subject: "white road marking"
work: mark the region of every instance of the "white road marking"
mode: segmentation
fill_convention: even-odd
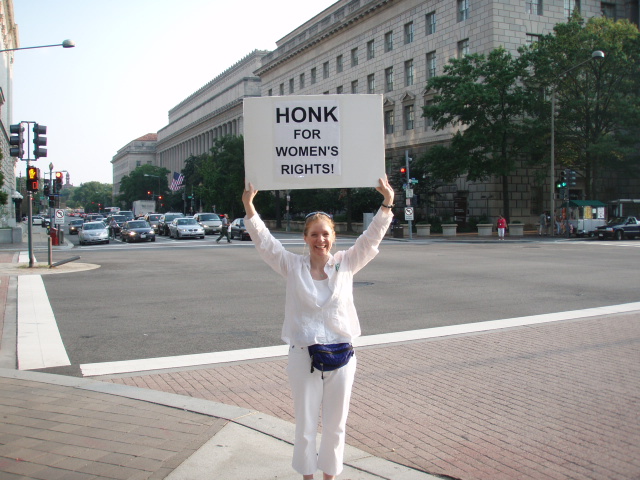
[[[606,315],[640,311],[640,302],[546,314],[480,322],[467,324],[366,336],[358,338],[354,341],[354,346],[369,346],[395,343],[471,333],[483,332],[521,326]],[[83,376],[94,376],[156,370],[172,368],[178,368],[271,358],[286,356],[288,348],[287,344],[268,347],[188,355],[122,361],[85,364],[80,365]]]
[[[41,275],[18,275],[18,319],[17,348],[18,370],[26,370],[69,365],[71,364],[62,340],[42,279]]]

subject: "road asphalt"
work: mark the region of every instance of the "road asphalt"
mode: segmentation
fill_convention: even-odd
[[[574,313],[559,319],[500,326],[490,330],[365,347],[358,352],[359,372],[353,396],[342,480],[376,479],[415,480],[443,478],[476,479],[640,479],[640,304],[628,304],[617,309]],[[17,290],[17,277],[28,274],[69,273],[93,266],[71,262],[53,269],[28,269],[18,263],[27,245],[0,245],[0,479],[198,479],[285,480],[302,478],[290,468],[293,432],[290,401],[284,377],[285,358],[169,371],[141,372],[121,376],[81,378],[17,369],[17,297],[30,293]],[[44,230],[34,226],[33,248],[46,249]],[[55,251],[67,250],[72,255],[72,245],[67,241]]]

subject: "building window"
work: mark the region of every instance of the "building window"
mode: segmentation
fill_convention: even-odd
[[[312,85],[316,83],[317,79],[317,71],[316,67],[315,67],[311,69],[310,74],[310,80]]]
[[[388,110],[384,112],[384,124],[385,134],[390,134],[394,133],[394,114],[393,110]]]
[[[358,80],[355,80],[351,82],[351,93],[353,94],[357,94],[358,92]]]
[[[413,22],[410,22],[404,25],[404,43],[407,44],[412,43],[414,38],[414,26]]]
[[[284,87],[284,83],[281,83],[279,86],[279,94],[280,96],[284,96],[285,94]]]
[[[426,72],[427,80],[431,78],[436,76],[436,52],[435,51],[427,53],[426,58]]]
[[[457,21],[460,22],[467,20],[469,17],[469,0],[457,0]]]
[[[385,33],[385,52],[389,52],[393,50],[393,33],[392,31]]]
[[[457,58],[460,59],[469,54],[469,41],[470,40],[466,39],[459,42],[458,41],[457,48]]]
[[[603,3],[605,2],[601,3],[601,11],[603,16],[610,19],[615,20],[613,21],[617,20],[615,4],[609,3]]]
[[[414,64],[412,58],[411,60],[405,61],[404,65],[405,69],[405,86],[412,86],[414,83]]]
[[[436,33],[436,17],[435,12],[432,12],[426,15],[426,35],[430,35]]]
[[[338,86],[336,89],[336,93],[338,94],[342,94],[343,92],[343,86]]]
[[[433,127],[433,119],[430,117],[425,117],[425,130],[429,128]],[[433,104],[433,100],[425,100],[425,106],[430,106]]]
[[[371,74],[367,76],[367,94],[371,94],[375,93],[375,74]]]
[[[300,89],[306,88],[305,87],[305,75],[303,72],[299,77]]]
[[[289,94],[295,93],[294,92],[294,80],[293,78],[289,80]]]
[[[351,50],[351,67],[354,67],[358,65],[358,48],[355,48]]]
[[[273,89],[269,89],[268,92],[268,96],[273,96]]]
[[[565,17],[569,20],[574,12],[580,13],[581,8],[580,1],[581,0],[564,0],[564,5]]]
[[[413,130],[414,128],[414,105],[407,105],[405,106],[404,107],[404,112],[405,130]]]
[[[385,69],[385,92],[389,92],[393,90],[393,67],[388,67],[390,68]]]
[[[530,45],[539,41],[541,37],[540,35],[534,34],[526,34],[526,44],[529,45]]]
[[[372,40],[367,43],[367,59],[369,60],[374,58],[375,56],[375,45],[374,40]]]
[[[323,79],[328,79],[329,77],[329,62],[324,62],[323,65]]]
[[[525,0],[525,3],[526,13],[534,15],[541,15],[543,14],[542,7],[542,0]]]
[[[343,70],[343,55],[340,55],[336,57],[336,71],[337,73],[341,73]]]

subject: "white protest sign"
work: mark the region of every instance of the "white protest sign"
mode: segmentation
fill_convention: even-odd
[[[379,185],[378,179],[385,176],[382,95],[315,95],[245,98],[244,104],[245,178],[259,190],[318,188],[374,187]]]

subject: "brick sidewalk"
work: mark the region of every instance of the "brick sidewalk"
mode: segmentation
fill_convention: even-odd
[[[348,444],[386,459],[431,473],[472,480],[555,479],[640,479],[640,314],[632,314],[538,325],[464,336],[442,338],[391,346],[358,349],[359,364],[348,427]],[[108,381],[197,397],[265,412],[288,421],[293,421],[292,405],[285,373],[286,360],[274,360],[181,371],[112,378]]]

